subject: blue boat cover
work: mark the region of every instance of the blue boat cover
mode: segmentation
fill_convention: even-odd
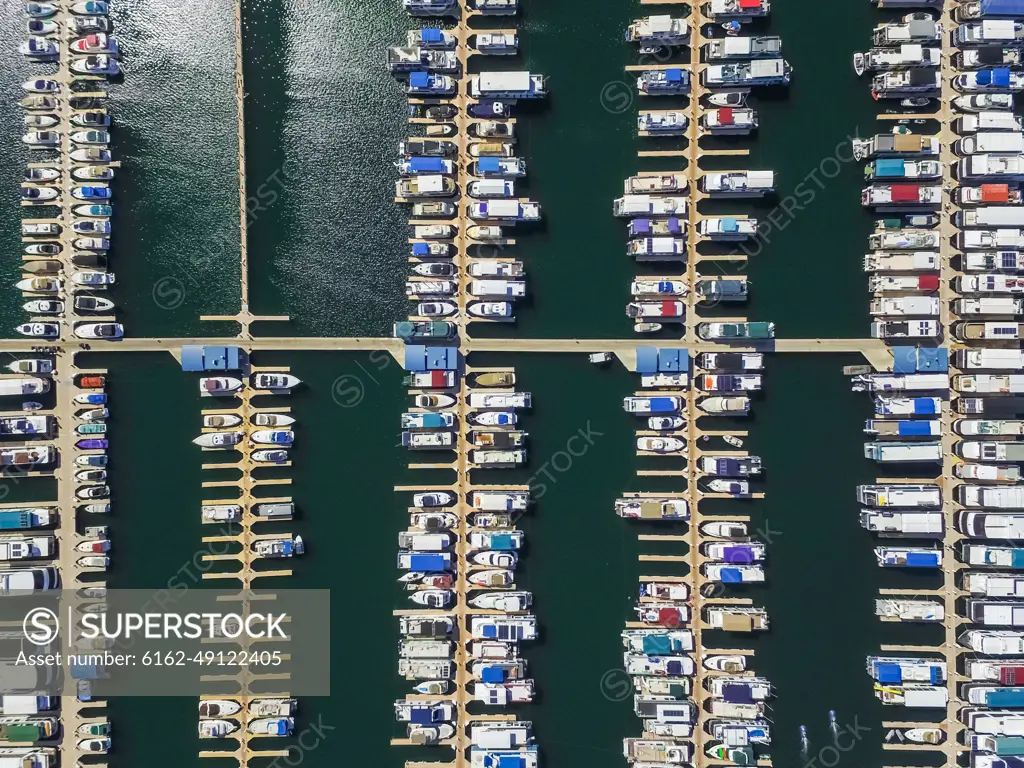
[[[497,534],[490,537],[491,549],[498,550],[504,550],[506,551],[515,549],[512,534]]]
[[[418,172],[441,173],[445,170],[445,162],[443,158],[433,157],[412,157],[405,162],[410,172]]]
[[[498,756],[497,764],[497,768],[525,768],[526,764],[526,760],[524,756],[508,754],[503,754]]]
[[[485,667],[481,670],[480,677],[482,682],[487,683],[499,683],[504,682],[505,676],[505,670],[501,667]]]
[[[629,224],[628,229],[629,236],[645,235],[651,233],[651,220],[647,219],[632,219]]]
[[[477,170],[481,173],[497,173],[501,171],[500,158],[496,157],[482,157],[477,160]]]
[[[991,84],[992,80],[992,70],[982,70],[977,73],[976,78],[976,82],[980,85],[987,85]]]
[[[722,687],[723,698],[726,702],[735,703],[753,703],[752,691],[748,685],[741,683],[725,683]]]
[[[409,570],[415,571],[434,572],[438,572],[446,570],[447,564],[444,554],[412,554],[409,559]]]
[[[641,347],[636,349],[637,360],[636,371],[642,374],[651,374],[657,372],[658,366],[658,350],[651,347]]]
[[[1001,16],[1024,17],[1024,0],[981,0],[980,6],[981,16]]]
[[[685,373],[689,371],[689,359],[688,350],[684,349],[658,349],[658,371],[665,372],[674,372]]]
[[[992,82],[994,86],[1004,88],[1009,86],[1010,82],[1010,68],[997,68],[992,71]]]
[[[919,348],[917,351],[917,370],[923,372],[948,372],[949,350],[944,348]]]
[[[944,677],[942,668],[938,666],[934,666],[930,668],[930,682],[933,684],[940,684],[944,681]]]
[[[874,174],[878,177],[901,177],[905,175],[905,162],[901,159],[877,159],[874,164]]]
[[[642,642],[642,648],[644,653],[648,655],[663,655],[671,653],[671,643],[670,638],[666,635],[648,635],[643,637]]]
[[[651,413],[669,413],[678,410],[671,397],[656,397],[651,399]]]
[[[429,245],[424,242],[417,242],[412,245],[412,256],[425,256],[429,255]]]
[[[927,421],[905,421],[898,421],[898,435],[916,436],[931,435],[931,424]]]
[[[726,567],[721,569],[720,574],[722,583],[742,583],[742,575],[739,569]]]
[[[740,464],[736,459],[726,458],[722,458],[715,461],[717,474],[730,476],[738,474]]]
[[[1024,550],[1014,548],[1011,553],[1011,568],[1024,568]]]
[[[723,549],[723,560],[729,563],[736,564],[749,564],[754,562],[754,555],[753,548],[748,546],[728,546]]]
[[[682,232],[682,227],[679,218],[675,217],[672,217],[667,220],[668,228],[671,234],[678,234]]]
[[[405,370],[416,372],[426,372],[426,347],[422,345],[410,344],[405,347],[405,357],[404,366]]]
[[[669,676],[679,676],[683,674],[683,669],[682,662],[678,660],[670,660],[666,665]]]
[[[425,414],[421,414],[421,422],[425,428],[438,428],[446,426],[442,413],[427,413]]]
[[[1010,707],[1024,707],[1024,688],[1018,687],[1011,688],[999,688],[988,691],[986,697],[986,705],[990,707],[997,707],[1001,708]]]
[[[417,725],[424,725],[434,723],[434,710],[429,707],[415,707],[410,709],[410,723]]]
[[[681,82],[683,78],[682,70],[678,68],[674,68],[666,70],[665,75],[667,82]]]
[[[430,83],[430,78],[427,72],[420,71],[410,72],[409,80],[410,86],[416,88],[427,88]]]
[[[882,683],[900,683],[902,679],[901,669],[899,664],[883,663],[878,663],[875,667],[875,676],[878,681]]]
[[[243,366],[243,353],[240,347],[228,346],[212,346],[184,345],[181,349],[182,370],[191,372],[206,371],[221,371],[240,370]]]
[[[426,370],[457,370],[458,366],[458,349],[454,347],[425,347],[425,354]]]
[[[440,29],[436,28],[425,28],[420,30],[420,37],[422,42],[442,42],[442,34]]]
[[[917,368],[916,355],[916,348],[912,346],[896,346],[893,348],[894,362],[893,372],[898,373],[911,373],[915,372]]]
[[[722,231],[727,232],[737,232],[739,228],[737,218],[727,217],[722,219]]]
[[[935,568],[940,566],[941,560],[939,552],[931,552],[925,553],[911,552],[906,555],[906,563],[907,567],[918,567]]]
[[[913,402],[914,412],[915,415],[933,415],[937,413],[934,399],[930,398],[914,398]]]

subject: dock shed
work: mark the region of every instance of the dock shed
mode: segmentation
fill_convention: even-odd
[[[643,374],[664,373],[688,373],[690,369],[690,360],[688,350],[682,349],[639,347],[636,350],[636,372]]]
[[[238,371],[246,367],[247,363],[246,354],[239,346],[212,346],[186,345],[181,347],[181,360],[182,370],[188,372],[221,371]]]
[[[407,371],[421,372],[436,370],[458,370],[458,349],[454,347],[429,347],[421,345],[406,345],[404,367]]]
[[[894,373],[935,373],[948,371],[949,361],[948,349],[939,348],[921,348],[909,346],[895,346],[893,350],[894,360],[893,369]]]

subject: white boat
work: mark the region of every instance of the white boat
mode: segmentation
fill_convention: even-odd
[[[201,396],[210,396],[231,395],[241,390],[243,385],[241,380],[233,377],[204,377],[199,380],[199,388]]]
[[[511,302],[505,302],[499,301],[495,302],[478,301],[467,304],[467,313],[474,317],[505,321],[509,321],[513,319],[513,306]]]
[[[266,429],[253,431],[249,436],[252,444],[257,445],[268,445],[291,446],[295,438],[295,434],[293,430],[283,430]]]
[[[74,326],[74,333],[75,337],[86,339],[107,339],[114,340],[122,338],[124,333],[123,326],[118,323],[85,323]]]
[[[740,655],[712,655],[704,658],[703,665],[706,669],[734,674],[742,672],[746,670],[746,656]]]
[[[701,524],[700,529],[701,533],[710,537],[725,539],[738,539],[745,538],[748,534],[748,528],[746,523],[737,521],[712,521]]]
[[[731,397],[713,396],[704,398],[697,402],[697,407],[706,413],[713,414],[743,415],[749,413],[750,405],[750,399],[747,397]]]
[[[115,76],[120,74],[121,70],[120,66],[114,57],[104,54],[92,55],[81,58],[73,59],[68,67],[73,73],[87,75],[100,75]]]
[[[250,720],[247,726],[247,731],[252,734],[275,736],[286,736],[291,734],[294,728],[294,719],[291,717],[280,717],[278,718],[259,718],[254,720]]]
[[[289,455],[287,450],[275,449],[262,449],[251,452],[251,458],[254,462],[272,464],[282,464],[288,461]]]
[[[222,738],[238,730],[239,724],[233,720],[219,719],[201,719],[198,725],[198,732],[199,738]]]
[[[242,418],[234,414],[210,414],[203,417],[203,427],[210,428],[226,428],[236,426],[242,423]]]
[[[485,592],[470,599],[469,604],[476,608],[496,610],[506,613],[522,612],[528,610],[532,603],[532,593],[523,591],[501,591],[497,592]]]
[[[639,451],[660,454],[672,454],[685,453],[686,449],[686,443],[678,438],[666,437],[639,437],[636,441],[636,446]]]
[[[205,433],[193,439],[193,443],[201,447],[212,449],[225,449],[233,447],[241,443],[244,438],[244,432],[238,431],[227,431],[225,432],[215,432]]]
[[[639,135],[667,136],[684,134],[688,126],[689,119],[686,113],[677,111],[649,111],[640,113],[637,124]]]
[[[55,323],[38,323],[27,323],[16,326],[15,330],[21,335],[33,338],[56,338],[59,334],[59,325]]]
[[[671,431],[680,429],[685,424],[685,420],[680,416],[653,416],[648,418],[648,428],[652,430],[661,431]]]
[[[471,559],[474,564],[487,566],[491,568],[506,569],[514,568],[518,560],[518,557],[515,552],[507,552],[491,550],[474,553]]]
[[[887,621],[914,622],[922,621],[929,622],[939,622],[943,620],[944,614],[944,608],[941,603],[929,600],[889,599],[876,599],[875,604],[875,612],[877,616]]]
[[[57,293],[62,290],[63,283],[59,278],[53,277],[34,277],[22,279],[14,284],[17,289],[27,293]]]
[[[106,312],[114,309],[114,302],[110,299],[98,297],[80,295],[76,295],[74,299],[74,307],[77,311],[92,312]]]
[[[54,363],[52,359],[46,358],[24,358],[7,364],[6,368],[13,373],[32,373],[45,374],[52,373],[54,369]]]
[[[420,508],[445,507],[453,505],[456,501],[456,495],[446,490],[413,494],[413,507]]]
[[[449,589],[424,589],[413,592],[409,597],[412,602],[434,609],[442,609],[448,607],[454,599],[455,595],[454,591]]]
[[[40,299],[27,302],[23,305],[23,309],[32,314],[62,314],[65,306],[63,301],[55,300]]]
[[[276,427],[282,427],[291,425],[295,423],[295,419],[285,414],[273,413],[258,413],[253,416],[252,422],[255,426]]]
[[[86,270],[72,273],[71,280],[74,285],[97,289],[105,289],[106,287],[115,283],[116,277],[114,273],[103,272]]]
[[[237,713],[241,710],[241,705],[235,701],[220,699],[214,699],[201,701],[198,708],[199,714],[201,718],[210,718],[225,717],[233,715]]]
[[[687,501],[681,498],[663,498],[629,497],[617,499],[615,503],[615,511],[618,516],[629,519],[654,520],[689,520],[689,509]]]
[[[301,536],[278,537],[266,539],[259,539],[253,542],[252,549],[256,555],[266,558],[286,558],[300,555],[304,553],[304,544]]]
[[[241,519],[242,513],[242,506],[235,504],[216,504],[212,505],[203,505],[201,511],[203,523],[224,522],[235,522]]]
[[[255,389],[275,391],[284,391],[293,389],[301,383],[298,378],[290,374],[272,373],[257,373],[252,375],[251,380],[251,384]]]

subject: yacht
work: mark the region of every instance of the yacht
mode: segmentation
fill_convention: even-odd
[[[433,450],[453,447],[455,443],[454,433],[449,431],[429,433],[415,432],[404,431],[401,436],[401,445],[412,450]]]
[[[698,366],[708,370],[734,372],[750,372],[764,370],[764,356],[760,353],[732,352],[707,352],[698,354],[697,359]]]
[[[952,84],[954,89],[963,93],[995,92],[999,93],[1016,92],[1024,90],[1024,71],[1005,68],[994,68],[963,72],[953,77]]]
[[[885,621],[908,622],[941,622],[944,617],[944,608],[941,602],[926,600],[897,599],[875,599],[875,614]]]
[[[930,68],[913,68],[911,69],[887,70],[874,75],[872,79],[872,94],[875,99],[888,98],[904,98],[914,96],[936,95],[941,87],[941,80],[940,73]]]
[[[713,396],[703,398],[697,401],[697,405],[698,409],[708,414],[727,415],[739,416],[748,414],[750,407],[750,399],[744,396],[740,397],[731,397]]]
[[[894,132],[878,134],[868,139],[854,139],[852,145],[854,157],[860,160],[871,158],[881,157],[916,156],[920,155],[938,157],[941,145],[938,136],[929,136],[902,131]]]
[[[762,471],[762,465],[761,458],[756,456],[738,457],[728,457],[702,456],[698,461],[698,469],[708,475],[720,477],[743,477],[760,475]]]
[[[757,233],[757,220],[751,217],[741,216],[730,216],[728,217],[707,217],[699,221],[697,227],[698,233],[712,240],[723,240],[736,241],[751,238]]]
[[[688,189],[688,180],[685,174],[655,174],[651,175],[640,175],[627,178],[624,184],[624,195],[641,195],[656,194],[685,193]]]
[[[500,611],[504,613],[513,613],[524,612],[530,607],[532,600],[531,592],[515,591],[498,591],[496,592],[484,592],[470,599],[469,603],[472,607]]]
[[[916,320],[912,321],[882,321],[870,323],[869,337],[882,339],[929,338],[934,339],[940,337],[941,333],[938,322],[930,320]]]
[[[930,14],[922,13],[909,15],[901,20],[888,22],[877,25],[874,29],[872,39],[874,45],[880,47],[896,47],[909,43],[915,43],[922,44],[932,42],[942,42],[942,28]]]
[[[518,50],[518,40],[516,32],[482,32],[475,32],[473,47],[482,53],[493,55],[514,55]]]
[[[942,185],[882,183],[877,183],[862,189],[861,204],[866,207],[874,207],[882,210],[901,209],[911,207],[936,208],[942,204]]]
[[[736,392],[759,391],[762,387],[762,376],[758,373],[740,373],[736,374],[699,374],[694,377],[694,385],[703,392]]]
[[[757,86],[788,85],[791,75],[791,66],[782,58],[766,58],[736,63],[710,64],[701,73],[702,83],[708,87]]]
[[[706,60],[710,62],[769,58],[780,56],[782,49],[782,41],[780,37],[774,36],[730,36],[711,40],[703,46]]]
[[[235,522],[241,519],[242,513],[242,509],[241,505],[223,504],[218,505],[204,505],[201,510],[202,519],[204,523],[223,522]]]
[[[626,253],[639,260],[664,260],[681,261],[685,260],[687,251],[685,237],[648,237],[631,239],[627,244]]]
[[[958,96],[953,99],[953,106],[963,112],[974,113],[992,110],[1013,110],[1014,98],[1013,94],[985,93]]]
[[[880,158],[869,163],[865,170],[866,179],[900,179],[905,180],[922,179],[935,179],[942,176],[942,164],[936,160],[912,160],[893,158]]]
[[[748,134],[758,127],[758,111],[748,108],[721,107],[706,111],[702,114],[700,124],[702,129],[713,135],[744,135]]]
[[[639,415],[645,416],[653,414],[678,414],[683,408],[683,398],[676,396],[642,397],[631,396],[623,398],[623,407],[625,411]]]
[[[636,446],[638,451],[655,454],[681,454],[686,452],[686,444],[683,440],[672,437],[662,437],[640,437],[636,439]]]
[[[233,395],[239,391],[243,385],[241,380],[233,377],[202,377],[199,382],[199,387],[201,396],[210,396]]]
[[[716,22],[735,20],[744,23],[753,19],[766,17],[770,10],[770,0],[711,0],[702,6],[705,15]]]
[[[681,301],[647,301],[633,302],[627,305],[626,310],[627,316],[634,319],[643,319],[656,318],[661,321],[674,320],[681,322],[685,316],[685,303]]]
[[[932,548],[922,547],[897,547],[877,546],[874,551],[878,565],[882,567],[923,568],[933,569],[942,567],[943,552]]]
[[[238,730],[240,726],[236,721],[218,718],[216,719],[201,719],[198,724],[198,734],[199,738],[223,738]]]

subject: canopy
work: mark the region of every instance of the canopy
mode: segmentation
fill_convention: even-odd
[[[410,86],[414,88],[425,88],[429,86],[430,80],[428,72],[416,71],[410,73],[409,78]]]
[[[422,42],[441,42],[443,38],[441,30],[436,28],[426,28],[420,30],[420,37]]]
[[[907,554],[906,561],[907,567],[921,567],[934,568],[939,566],[941,561],[939,552],[911,552]]]
[[[738,219],[730,217],[721,218],[721,230],[724,232],[737,232],[739,229]]]
[[[752,547],[748,546],[728,546],[723,549],[723,558],[726,562],[735,564],[742,563],[748,564],[754,562],[754,552]]]
[[[656,397],[651,399],[651,413],[657,413],[674,412],[677,408],[672,398],[668,397]]]
[[[496,534],[491,536],[490,540],[491,548],[495,550],[515,550],[514,539],[511,534]]]
[[[477,165],[477,170],[481,173],[499,173],[501,170],[501,162],[499,157],[481,157],[476,161]]]
[[[481,681],[485,683],[500,683],[504,682],[505,676],[505,670],[501,667],[494,667],[491,666],[482,668],[480,675]]]
[[[741,9],[749,11],[756,10],[761,8],[761,0],[740,0],[739,5]]]
[[[898,434],[901,436],[926,436],[932,434],[931,427],[931,422],[925,421],[900,421],[898,424]]]
[[[720,578],[723,583],[743,583],[742,574],[739,569],[726,567],[720,570]]]
[[[901,177],[905,175],[905,162],[900,159],[893,159],[888,158],[876,160],[874,164],[874,172],[877,177],[891,177],[896,176]]]
[[[875,676],[878,681],[882,683],[898,683],[902,682],[902,674],[899,664],[889,663],[880,663],[875,665]]]
[[[729,107],[723,107],[718,110],[718,120],[720,125],[732,125],[734,122],[734,110]]]
[[[920,186],[915,184],[895,184],[890,187],[891,198],[893,202],[917,202],[920,198]]]
[[[982,202],[985,203],[1007,202],[1009,198],[1009,184],[981,184],[981,190]]]
[[[645,654],[650,655],[665,655],[671,653],[671,641],[668,635],[663,634],[661,635],[648,635],[643,637],[642,642],[642,649]]]
[[[683,78],[682,70],[677,68],[673,68],[665,71],[665,78],[667,82],[681,82]]]
[[[732,703],[753,703],[753,698],[750,686],[744,683],[725,683],[722,687],[722,694],[724,701]]]
[[[412,256],[425,256],[429,255],[429,247],[428,243],[424,242],[417,242],[412,245]]]

